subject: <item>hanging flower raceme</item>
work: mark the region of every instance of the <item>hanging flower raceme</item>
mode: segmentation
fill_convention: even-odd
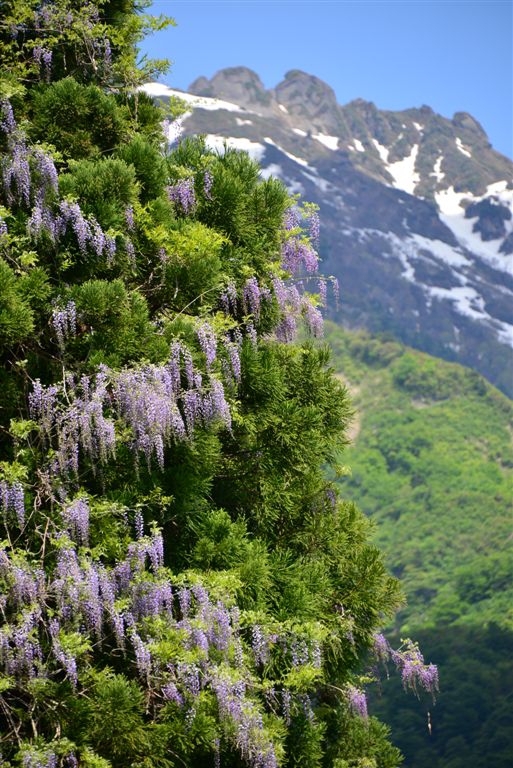
[[[281,254],[282,258],[282,267],[293,276],[303,273],[311,274],[317,271],[318,265],[318,255],[312,243],[318,243],[319,233],[319,218],[313,206],[300,207],[294,204],[285,212],[283,226],[286,234],[282,246]]]
[[[1,159],[2,184],[5,197],[9,205],[17,204],[28,209],[30,213],[27,223],[27,232],[36,242],[45,234],[56,247],[66,235],[73,235],[81,255],[87,255],[89,250],[99,257],[104,256],[110,265],[116,251],[116,241],[112,236],[104,232],[93,216],[85,217],[77,201],[67,200],[58,200],[58,176],[54,161],[49,154],[39,147],[29,146],[23,133],[17,126],[10,103],[5,100],[0,104],[2,118],[0,129],[7,135],[8,151]]]
[[[367,703],[366,696],[364,692],[354,686],[350,685],[347,688],[347,699],[350,710],[355,714],[364,719],[368,718]]]
[[[202,320],[197,329],[197,336],[202,350],[205,356],[207,370],[210,370],[216,358],[217,350],[217,339],[214,331],[208,322]]]
[[[52,322],[57,338],[60,349],[63,350],[65,346],[65,341],[67,337],[76,335],[76,305],[71,299],[63,309],[55,309],[52,314]]]
[[[70,536],[77,544],[87,546],[89,541],[89,516],[90,512],[87,498],[79,498],[64,507],[62,512],[63,522]]]
[[[212,200],[212,190],[214,179],[212,174],[209,170],[205,170],[203,178],[203,191],[204,195],[207,200]]]
[[[3,100],[0,104],[0,112],[1,116],[0,129],[6,134],[8,151],[2,158],[2,181],[4,194],[9,205],[16,204],[29,207],[33,201],[42,207],[47,200],[56,195],[58,186],[57,173],[54,162],[50,156],[39,147],[32,147],[28,145],[24,133],[17,125],[11,105],[8,100]]]
[[[172,346],[169,362],[160,366],[152,365],[115,372],[102,365],[94,377],[83,376],[79,381],[68,375],[63,385],[43,386],[39,380],[35,381],[29,397],[30,417],[38,423],[44,445],[55,448],[54,472],[65,476],[78,473],[81,457],[89,459],[94,469],[97,464],[104,464],[115,455],[117,441],[115,426],[117,418],[130,428],[132,436],[131,446],[136,464],[140,453],[144,454],[149,466],[154,456],[160,468],[164,469],[164,450],[171,442],[191,439],[196,428],[218,424],[230,430],[231,418],[222,383],[211,374],[206,380],[195,367],[189,349],[176,341]],[[60,345],[64,346],[65,338],[74,331],[76,319],[74,302],[69,302],[65,309],[54,311],[52,319]],[[240,378],[240,362],[236,348],[230,348],[231,375]],[[211,332],[203,325],[204,338],[212,345]]]
[[[51,75],[52,61],[52,51],[39,45],[38,45],[33,48],[33,60],[41,69],[44,78],[48,83]]]
[[[187,179],[182,179],[175,184],[167,187],[168,198],[174,203],[176,211],[186,216],[193,212],[196,205],[196,199],[193,179],[189,178]]]
[[[399,649],[394,650],[382,634],[377,634],[374,639],[374,654],[377,660],[386,665],[390,660],[401,674],[403,687],[417,692],[420,686],[434,697],[438,689],[439,681],[437,665],[431,664],[426,664],[417,643],[409,639],[405,639]]]
[[[56,444],[55,460],[53,466],[54,472],[65,475],[78,473],[80,451],[90,459],[94,467],[97,462],[104,463],[114,454],[115,446],[114,422],[105,414],[105,409],[111,399],[107,389],[107,369],[102,365],[94,379],[83,376],[78,384],[70,376],[64,385],[44,387],[37,379],[34,383],[33,389],[29,396],[29,406],[31,418],[38,422],[43,439],[46,444]],[[66,406],[58,396],[65,390],[70,403]]]
[[[0,481],[0,508],[5,513],[13,512],[20,528],[23,528],[25,521],[25,507],[23,486],[18,482],[10,484],[5,481]]]

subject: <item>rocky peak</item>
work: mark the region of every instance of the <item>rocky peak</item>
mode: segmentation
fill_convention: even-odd
[[[308,128],[323,131],[328,131],[336,129],[340,123],[339,110],[335,94],[332,88],[319,78],[299,70],[292,70],[287,72],[283,81],[275,87],[275,96],[280,105],[284,106],[289,114],[299,118],[302,123],[308,123]]]
[[[470,133],[474,134],[478,137],[485,140],[488,144],[488,138],[484,130],[478,121],[468,113],[464,112],[456,112],[453,117],[452,122],[456,129],[460,128]]]
[[[272,101],[272,95],[265,88],[258,74],[246,67],[238,66],[223,69],[219,71],[209,80],[205,77],[199,77],[189,87],[189,92],[195,95],[213,97],[236,103],[245,108],[262,112],[269,107]]]

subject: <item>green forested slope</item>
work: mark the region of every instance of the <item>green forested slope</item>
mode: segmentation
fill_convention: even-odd
[[[372,703],[391,728],[406,757],[406,764],[420,768],[476,768],[510,766],[513,749],[512,707],[513,675],[512,655],[513,647],[513,404],[473,371],[410,350],[395,342],[352,333],[330,326],[328,337],[334,354],[334,367],[351,388],[356,411],[353,427],[353,446],[345,453],[339,482],[344,494],[350,495],[376,523],[375,540],[384,551],[390,569],[401,578],[408,603],[398,614],[390,632],[399,635],[412,631],[422,642],[423,648],[440,667],[441,691],[435,707],[430,700],[404,699],[399,683],[383,681],[382,696]]]

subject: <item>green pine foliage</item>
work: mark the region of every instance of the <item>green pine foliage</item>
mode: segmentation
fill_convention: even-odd
[[[135,88],[149,73],[135,66],[136,45],[144,33],[165,23],[145,17],[139,1],[6,0],[0,27],[1,75],[0,310],[0,748],[2,765],[101,768],[195,766],[396,766],[400,758],[381,725],[366,717],[362,688],[378,628],[392,616],[401,599],[396,580],[387,573],[365,517],[353,503],[342,501],[326,474],[344,448],[351,408],[347,392],[333,374],[325,348],[288,342],[303,319],[314,334],[320,331],[316,297],[298,289],[294,275],[311,270],[316,258],[305,231],[314,211],[297,203],[277,180],[261,180],[258,167],[245,153],[212,153],[201,139],[187,141],[171,153],[163,146],[161,110]],[[414,673],[433,684],[433,672],[415,655]]]

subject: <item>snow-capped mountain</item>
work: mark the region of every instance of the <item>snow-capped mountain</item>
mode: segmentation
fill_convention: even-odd
[[[481,125],[470,115],[459,111],[451,120],[436,114],[427,106],[397,112],[383,111],[360,99],[340,106],[331,87],[317,78],[296,70],[287,73],[282,83],[266,91],[257,74],[243,67],[221,70],[210,80],[200,76],[185,93],[149,83],[144,90],[159,98],[181,97],[190,109],[170,130],[171,141],[178,135],[205,134],[209,144],[222,150],[224,143],[247,151],[262,164],[262,176],[274,175],[281,178],[290,190],[319,205],[322,230],[320,249],[323,273],[337,276],[342,294],[339,309],[331,308],[332,316],[343,324],[391,334],[414,347],[475,368],[513,397],[513,162],[493,150]]]

